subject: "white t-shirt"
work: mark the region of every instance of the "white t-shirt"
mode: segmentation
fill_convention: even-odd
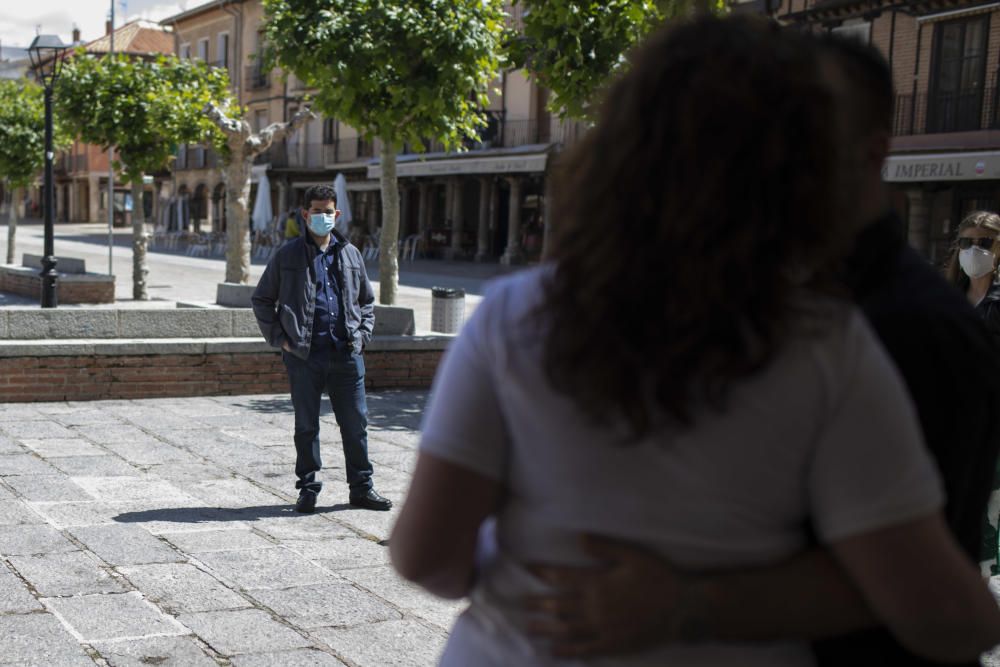
[[[576,541],[581,532],[609,536],[650,548],[680,567],[701,570],[747,567],[777,562],[807,547],[806,523],[811,522],[821,542],[829,542],[924,516],[943,506],[943,493],[935,466],[924,448],[918,424],[899,376],[858,310],[832,305],[840,315],[821,333],[793,338],[764,371],[733,386],[723,412],[701,411],[691,429],[660,432],[632,446],[617,444],[611,429],[598,427],[569,398],[552,390],[540,366],[541,346],[529,316],[541,299],[543,270],[535,268],[496,283],[448,351],[436,379],[424,424],[421,450],[504,483],[505,502],[496,517],[497,555],[482,573],[469,609],[454,628],[442,665],[732,665],[769,667],[812,664],[808,646],[797,642],[674,646],[617,658],[586,661],[549,661],[523,637],[517,599],[545,588],[521,566],[526,563],[590,564]]]

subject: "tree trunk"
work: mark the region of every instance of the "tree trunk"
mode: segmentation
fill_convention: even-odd
[[[147,284],[148,268],[146,255],[147,249],[147,238],[145,226],[143,199],[143,174],[138,174],[132,182],[132,212],[133,234],[133,300],[148,300]]]
[[[7,255],[6,260],[6,264],[14,264],[16,255],[15,246],[15,240],[18,217],[18,202],[21,196],[21,188],[17,187],[12,189],[12,195],[8,213]]]
[[[382,223],[379,260],[379,304],[390,305],[395,304],[398,282],[398,258],[399,212],[399,194],[396,173],[396,156],[395,145],[383,140],[381,154],[381,175],[380,179],[382,203]]]
[[[226,282],[244,284],[249,283],[250,273],[250,246],[248,209],[252,160],[245,159],[241,156],[233,156],[233,161],[225,169],[227,219]]]

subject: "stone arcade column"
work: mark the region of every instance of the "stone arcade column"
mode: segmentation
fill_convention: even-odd
[[[510,186],[509,201],[508,238],[506,248],[500,261],[505,265],[515,265],[524,263],[524,256],[520,244],[521,195],[521,179],[515,176],[506,178]]]
[[[100,196],[101,196],[99,179],[100,175],[97,173],[90,173],[88,180],[88,202],[87,221],[92,223],[101,221],[99,210]]]
[[[409,183],[403,184],[402,182],[399,186],[399,215],[398,236],[400,249],[402,249],[402,245],[408,235],[407,229],[410,210],[409,196],[411,187]]]
[[[418,211],[418,234],[420,235],[421,241],[426,242],[427,231],[429,227],[430,213],[430,204],[429,197],[431,185],[429,182],[421,181],[418,186],[419,190]]]
[[[491,217],[492,192],[491,187],[493,183],[493,178],[482,176],[479,179],[480,188],[479,197],[479,208],[477,238],[477,248],[475,256],[475,262],[484,262],[488,260],[489,246],[489,225]]]
[[[906,195],[909,201],[908,238],[909,244],[926,257],[929,251],[930,217],[929,197],[923,189],[917,187],[906,191]]]
[[[462,188],[463,184],[461,180],[457,178],[453,178],[449,180],[449,195],[446,205],[447,215],[451,222],[451,241],[446,253],[446,258],[451,260],[459,258],[462,252],[462,243],[461,245],[463,227],[462,212]]]
[[[288,187],[285,179],[282,178],[277,180],[277,188],[278,192],[277,201],[280,225],[286,223],[283,219],[288,209]]]

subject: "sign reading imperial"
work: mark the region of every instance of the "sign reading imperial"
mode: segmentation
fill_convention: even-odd
[[[1000,152],[978,152],[974,153],[930,155],[892,155],[886,161],[882,170],[883,181],[893,182],[952,181],[1000,178]]]
[[[934,162],[927,164],[920,163],[912,164],[894,164],[891,177],[888,175],[889,169],[888,164],[883,169],[883,178],[887,180],[898,181],[950,179],[964,179],[966,175],[963,171],[963,166],[961,162],[955,161],[951,162]]]

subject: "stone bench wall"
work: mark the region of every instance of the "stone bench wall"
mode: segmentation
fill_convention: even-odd
[[[66,304],[102,304],[114,302],[114,277],[97,274],[59,274],[57,292],[59,303]],[[0,265],[0,292],[5,292],[40,299],[41,289],[41,278],[37,269],[8,265]]]
[[[285,393],[289,390],[287,376],[279,353],[222,353],[102,356],[92,355],[0,358],[0,402],[77,401],[117,399]],[[429,388],[441,355],[440,351],[366,352],[366,385],[369,389],[414,388]]]
[[[288,392],[288,381],[280,353],[263,341],[252,313],[245,309],[32,309],[0,309],[0,402],[66,401],[274,393]],[[367,388],[374,389],[429,387],[451,336],[376,335],[365,353]]]
[[[101,340],[0,340],[0,402],[68,401],[272,393],[288,392],[288,382],[280,353],[258,340],[242,338],[217,339]],[[408,388],[429,388],[448,341],[447,337],[399,337],[377,337],[365,352],[366,386],[370,389]]]

